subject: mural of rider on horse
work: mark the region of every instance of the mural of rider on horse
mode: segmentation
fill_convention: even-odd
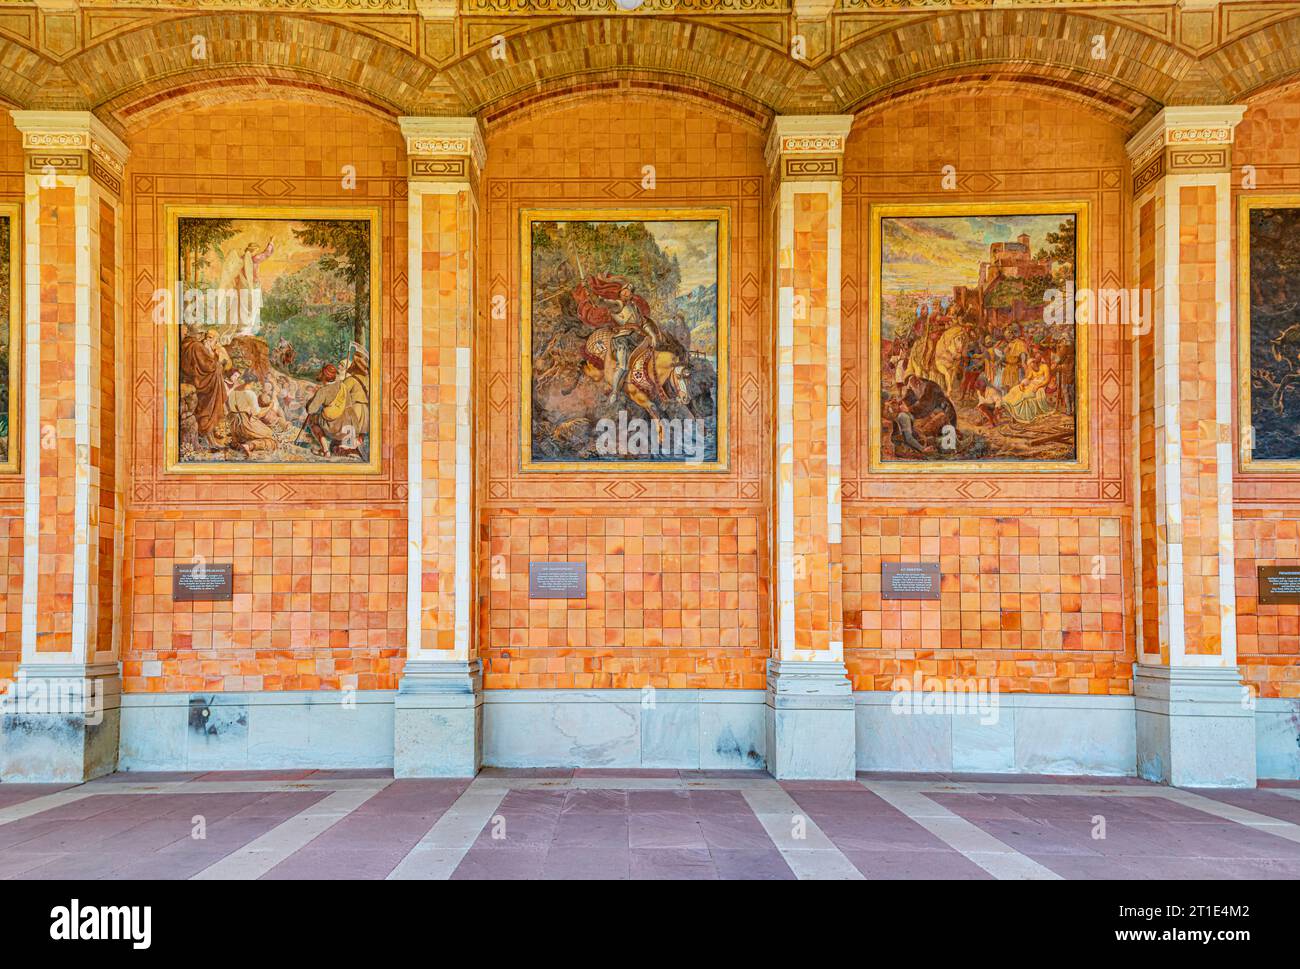
[[[684,349],[675,337],[664,332],[650,315],[650,305],[626,279],[611,274],[591,275],[573,291],[580,319],[594,330],[583,351],[587,364],[604,378],[609,388],[608,400],[613,405],[627,384],[629,372],[633,375],[632,385],[626,388],[632,400],[654,412],[659,409],[652,405],[673,399],[684,404],[688,400],[685,383],[687,357]]]

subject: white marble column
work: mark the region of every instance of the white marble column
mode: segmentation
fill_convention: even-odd
[[[1231,318],[1232,248],[1230,165],[1233,135],[1244,105],[1167,107],[1128,142],[1133,166],[1133,221],[1136,286],[1152,291],[1153,320],[1133,341],[1136,381],[1135,454],[1138,616],[1139,643],[1135,677],[1139,774],[1149,779],[1187,786],[1254,786],[1256,773],[1253,705],[1237,669],[1236,642],[1232,403],[1235,388]]]
[[[12,391],[22,394],[21,463],[24,485],[24,532],[22,654],[17,680],[0,717],[0,777],[8,781],[79,782],[115,770],[119,734],[120,674],[117,643],[122,533],[122,460],[113,460],[121,437],[115,393],[121,386],[123,296],[120,194],[128,148],[91,113],[72,111],[13,111],[12,116],[23,137],[25,177],[22,236],[23,385]]]
[[[404,118],[400,119],[408,154],[409,399],[408,648],[395,711],[395,769],[397,776],[472,776],[479,767],[482,744],[482,675],[475,645],[476,520],[474,503],[473,406],[477,182],[485,157],[479,122],[473,118]]]
[[[773,186],[773,229],[777,240],[776,429],[776,548],[775,649],[767,674],[767,746],[769,770],[778,778],[852,778],[855,771],[854,700],[844,664],[841,541],[841,193],[842,161],[852,116],[776,116],[767,141],[767,158]]]

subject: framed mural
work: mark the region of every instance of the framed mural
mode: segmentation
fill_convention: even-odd
[[[380,214],[377,208],[295,208],[228,206],[168,206],[167,213],[168,278],[174,290],[164,304],[167,333],[167,469],[173,472],[376,473],[380,463]]]
[[[1238,229],[1238,417],[1240,428],[1240,464],[1243,472],[1263,473],[1300,471],[1300,437],[1295,430],[1300,414],[1300,195],[1278,196],[1247,195],[1240,198]]]
[[[724,208],[666,209],[528,209],[521,212],[521,464],[525,471],[725,470],[728,464],[727,355],[729,328],[729,211]]]
[[[1076,293],[1087,293],[1088,211],[1087,202],[873,205],[870,238],[870,469],[874,472],[1037,472],[1085,470],[1088,462],[1088,369],[1086,301],[1076,302]]]
[[[18,204],[0,203],[0,474],[16,473],[20,470],[21,408],[23,385],[21,366],[23,293],[21,283],[22,250],[20,240],[21,208]]]

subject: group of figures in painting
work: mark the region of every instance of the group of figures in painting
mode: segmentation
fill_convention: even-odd
[[[1078,467],[1086,410],[1083,323],[1052,311],[1059,294],[1082,286],[1086,257],[1085,207],[1074,203],[1051,206],[879,206],[873,211],[871,348],[873,365],[872,467],[880,471]],[[378,213],[368,210],[276,210],[229,208],[179,209],[169,220],[176,298],[168,315],[168,465],[176,470],[377,470],[378,416],[372,350],[377,344]],[[523,465],[528,470],[726,466],[727,224],[725,209],[652,211],[526,210],[522,221]],[[1243,196],[1239,224],[1239,416],[1243,425],[1242,467],[1247,470],[1300,470],[1300,199]],[[18,470],[21,208],[0,205],[0,380],[0,470]]]
[[[876,377],[880,403],[876,457],[880,471],[893,466],[986,463],[1064,466],[1079,460],[1080,397],[1078,325],[1071,312],[1054,315],[1065,293],[1074,291],[1078,261],[1078,212],[990,212],[986,214],[929,214],[938,207],[919,207],[915,210],[878,213],[879,252],[873,274],[879,295],[874,324],[878,364]]]
[[[370,218],[298,218],[265,213],[247,216],[235,210],[199,214],[177,213],[175,219],[178,284],[177,313],[176,466],[256,465],[370,467],[373,442],[372,423],[371,331],[374,317],[371,288],[375,229]]]
[[[720,419],[720,371],[726,348],[725,212],[693,211],[636,218],[635,213],[526,211],[521,225],[529,246],[524,266],[527,354],[523,392],[528,403],[524,466],[545,469],[622,464],[718,466],[725,426]]]

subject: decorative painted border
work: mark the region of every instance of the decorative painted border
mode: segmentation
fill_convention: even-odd
[[[1253,457],[1250,437],[1244,430],[1253,426],[1251,414],[1250,301],[1250,215],[1252,210],[1262,208],[1300,208],[1300,194],[1280,195],[1241,195],[1238,202],[1237,249],[1237,317],[1238,357],[1237,378],[1239,442],[1238,446],[1239,468],[1242,473],[1261,474],[1284,472],[1300,472],[1300,459],[1259,460]]]
[[[678,207],[674,208],[587,208],[573,209],[525,208],[520,211],[520,398],[519,453],[523,472],[693,472],[724,472],[729,470],[729,375],[728,368],[730,321],[730,209],[725,207]],[[715,221],[718,226],[718,329],[716,369],[718,379],[717,398],[717,460],[713,462],[657,462],[625,461],[573,462],[534,462],[531,455],[532,351],[531,336],[531,224],[540,221],[628,222],[633,221]]]
[[[298,464],[294,463],[180,463],[177,436],[179,404],[179,324],[173,299],[166,301],[167,350],[164,358],[166,395],[163,431],[166,473],[203,474],[207,473],[261,475],[269,474],[372,475],[380,473],[382,389],[381,314],[380,298],[382,237],[381,210],[378,206],[328,207],[293,206],[188,205],[167,205],[164,209],[168,287],[173,287],[179,278],[178,223],[180,218],[275,219],[305,221],[335,219],[368,220],[371,232],[370,289],[370,460],[363,465]]]
[[[20,203],[0,203],[0,217],[8,218],[10,254],[9,267],[9,318],[7,322],[9,334],[9,351],[8,374],[9,402],[8,406],[9,438],[8,458],[0,463],[0,474],[17,474],[21,469],[20,459],[22,442],[22,401],[25,393],[22,368],[23,334],[23,317],[22,308],[26,300],[22,276],[23,260],[21,228],[23,216],[22,207]],[[6,325],[5,321],[0,321],[0,326]]]
[[[981,472],[996,473],[1090,471],[1089,437],[1091,420],[1089,404],[1089,320],[1076,318],[1076,458],[1072,461],[1037,461],[1031,462],[983,461],[934,463],[919,461],[881,462],[880,340],[881,332],[881,292],[877,282],[881,269],[881,223],[884,218],[913,217],[968,217],[1010,215],[1074,215],[1076,219],[1075,284],[1077,293],[1088,289],[1088,272],[1091,255],[1089,240],[1089,202],[1078,200],[1055,202],[892,204],[871,205],[870,212],[869,271],[870,302],[868,334],[870,361],[867,383],[869,398],[869,473],[914,473],[957,475]]]

